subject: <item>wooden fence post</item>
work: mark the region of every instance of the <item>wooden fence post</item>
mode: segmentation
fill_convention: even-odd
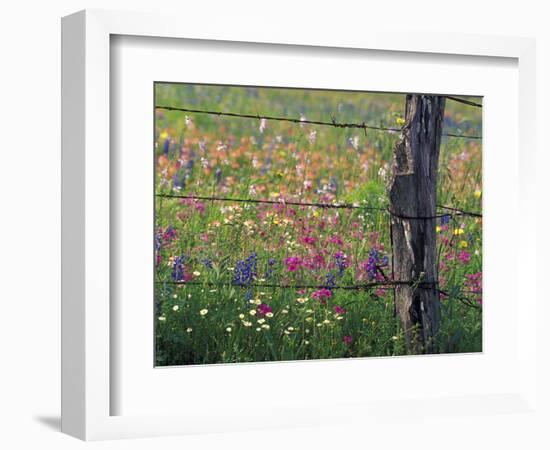
[[[396,308],[404,333],[408,353],[433,353],[437,351],[434,339],[439,329],[440,317],[439,293],[437,289],[438,273],[436,251],[436,195],[438,164],[445,103],[445,98],[441,96],[425,95],[407,95],[405,122],[400,140],[394,149],[393,158],[393,168],[389,188],[390,209],[392,224],[393,256],[395,281],[415,281],[416,285],[400,285],[395,288]]]

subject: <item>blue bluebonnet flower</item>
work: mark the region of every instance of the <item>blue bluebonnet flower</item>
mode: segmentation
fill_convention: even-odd
[[[177,256],[174,260],[172,270],[172,277],[173,281],[179,282],[181,281],[185,281],[184,262],[184,256]]]
[[[378,268],[385,267],[389,265],[389,259],[387,255],[381,255],[379,251],[373,248],[369,253],[369,257],[364,267],[370,280],[379,280],[384,277],[378,273]]]
[[[163,147],[163,151],[165,155],[168,155],[170,149],[170,145],[171,141],[168,137],[167,139],[165,139]]]
[[[336,262],[338,271],[338,277],[342,277],[346,268],[346,259],[345,255],[342,251],[338,251],[335,255]]]
[[[328,273],[325,278],[326,280],[325,284],[329,289],[335,287],[336,285],[336,278],[334,274],[332,273]]]
[[[185,188],[185,181],[177,172],[173,177],[173,184],[174,188],[183,189]]]
[[[218,184],[221,182],[222,172],[223,171],[219,168],[217,168],[215,172],[215,177],[217,185]]]
[[[236,265],[234,272],[233,283],[241,286],[246,285],[250,285],[254,280],[257,276],[257,256],[255,252],[253,252],[244,260],[239,260]]]
[[[366,269],[369,279],[373,279],[376,277],[377,269],[376,267],[378,262],[379,255],[377,250],[375,249],[371,249],[367,263]]]
[[[213,268],[212,260],[208,258],[204,258],[202,261],[203,265],[208,268],[210,269]]]
[[[451,215],[443,215],[440,219],[440,223],[443,225],[445,225],[449,223]]]
[[[273,267],[276,262],[277,261],[273,258],[270,258],[268,261],[268,267],[265,274],[264,278],[267,279],[269,279],[272,275],[273,271]]]
[[[188,171],[189,172],[193,170],[194,164],[195,152],[193,151],[191,151],[189,155],[189,159],[186,166]]]
[[[338,186],[339,186],[338,182],[338,178],[334,176],[332,176],[331,178],[330,176],[329,187],[330,191],[336,193],[338,190]]]

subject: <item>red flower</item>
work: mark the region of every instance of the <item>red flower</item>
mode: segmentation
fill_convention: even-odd
[[[317,300],[322,304],[326,304],[326,299],[332,297],[332,293],[329,289],[323,288],[321,289],[313,292],[311,296],[312,298]]]
[[[342,307],[337,305],[338,306],[335,306],[334,310],[336,314],[343,315],[346,313],[346,309]]]
[[[262,316],[272,312],[272,308],[268,305],[264,303],[260,303],[262,304],[258,305],[257,310],[258,314]]]

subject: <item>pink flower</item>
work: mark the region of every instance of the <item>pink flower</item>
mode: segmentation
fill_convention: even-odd
[[[353,341],[353,337],[349,335],[345,335],[343,338],[343,342],[347,345],[351,345]]]
[[[297,257],[289,257],[284,260],[285,265],[286,263],[287,269],[288,271],[293,272],[297,271],[301,266],[303,262],[301,258]]]
[[[343,241],[340,237],[336,236],[332,236],[329,240],[329,243],[333,243],[341,246],[342,244],[343,246]]]
[[[473,274],[466,274],[466,281],[465,285],[471,294],[477,295],[476,297],[476,301],[481,304],[482,302],[482,272],[478,272]]]
[[[303,242],[306,244],[310,244],[311,245],[313,244],[318,240],[314,237],[310,236],[306,236],[303,238]]]
[[[272,308],[268,305],[264,303],[260,303],[262,304],[258,305],[257,310],[258,314],[262,316],[272,312]]]
[[[198,201],[195,205],[196,210],[201,214],[203,214],[205,210],[205,205],[203,203],[199,202]]]
[[[346,309],[342,307],[337,305],[338,306],[335,306],[334,310],[336,314],[343,315],[346,313]]]
[[[311,296],[312,298],[317,300],[322,304],[326,304],[326,299],[330,298],[332,297],[332,293],[329,289],[323,288],[321,289],[313,292]]]
[[[470,261],[471,257],[471,254],[468,252],[464,250],[463,250],[458,253],[458,258],[462,263],[466,264]]]

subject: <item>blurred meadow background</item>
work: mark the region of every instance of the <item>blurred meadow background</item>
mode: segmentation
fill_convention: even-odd
[[[367,130],[196,113],[155,109],[155,362],[158,366],[405,355],[402,331],[395,313],[392,287],[380,285],[364,287],[391,279],[392,265],[387,189],[393,151],[404,121],[405,94],[156,83],[155,88],[156,105],[327,122],[362,123],[391,130]],[[442,321],[436,344],[440,353],[482,351],[482,217],[442,215],[437,224],[439,281],[441,288]],[[445,135],[482,136],[481,108],[447,100],[438,176],[438,205],[482,213],[482,140]]]

